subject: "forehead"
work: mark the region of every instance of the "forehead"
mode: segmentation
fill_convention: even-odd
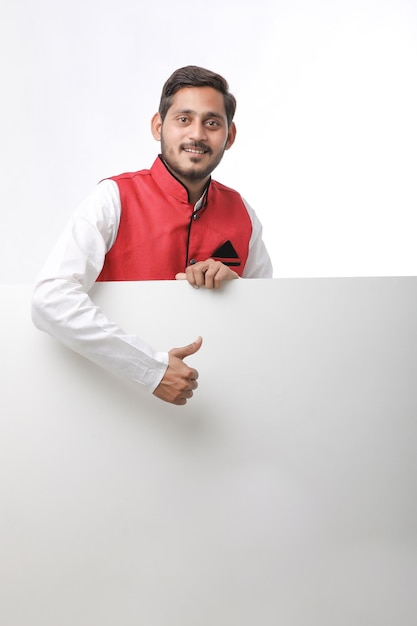
[[[186,87],[180,89],[174,94],[169,111],[170,114],[173,114],[184,111],[193,112],[199,115],[210,113],[218,115],[220,117],[226,117],[225,107],[223,94],[217,90],[211,87]]]

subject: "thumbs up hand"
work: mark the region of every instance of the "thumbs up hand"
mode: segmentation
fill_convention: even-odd
[[[161,381],[154,391],[153,394],[160,399],[176,405],[184,405],[193,395],[193,391],[198,387],[198,373],[195,369],[188,367],[183,359],[190,356],[198,351],[202,344],[202,338],[198,337],[196,341],[186,346],[178,348],[174,348],[169,351],[169,362],[168,367]]]

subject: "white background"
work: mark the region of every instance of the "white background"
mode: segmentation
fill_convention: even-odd
[[[237,99],[237,141],[214,175],[218,180],[239,190],[255,209],[264,224],[265,238],[273,260],[275,277],[320,276],[415,275],[417,267],[413,218],[416,206],[417,126],[417,3],[413,0],[218,0],[200,4],[194,0],[143,2],[136,0],[73,0],[69,2],[19,0],[2,4],[0,16],[1,118],[0,160],[1,180],[0,282],[30,282],[71,213],[102,177],[150,166],[159,148],[150,135],[149,122],[158,105],[162,84],[175,68],[188,64],[204,65],[226,76]]]

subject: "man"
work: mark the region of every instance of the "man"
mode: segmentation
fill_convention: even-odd
[[[161,143],[161,153],[150,169],[121,175],[102,181],[76,212],[52,252],[37,280],[32,301],[32,318],[37,327],[50,333],[63,343],[96,363],[143,385],[160,399],[179,405],[185,404],[197,387],[198,372],[182,361],[200,349],[202,338],[183,348],[175,348],[166,353],[157,352],[138,337],[129,335],[105,317],[87,295],[95,281],[185,279],[194,287],[218,288],[224,281],[241,277],[272,277],[271,262],[262,240],[262,227],[253,211],[237,192],[211,180],[211,173],[234,142],[237,130],[233,121],[236,103],[224,78],[213,72],[193,65],[175,71],[163,87],[159,110],[152,118],[151,127],[154,138]]]

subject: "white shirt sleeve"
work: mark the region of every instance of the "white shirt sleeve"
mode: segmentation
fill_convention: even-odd
[[[118,187],[114,181],[107,180],[100,183],[95,190],[83,203],[75,213],[53,249],[46,263],[37,278],[32,299],[32,318],[36,327],[47,332],[75,351],[108,370],[143,385],[151,392],[158,386],[168,366],[168,353],[156,351],[136,335],[130,335],[108,319],[89,297],[88,293],[102,269],[105,255],[114,243],[119,225],[121,209]]]
[[[262,238],[262,226],[254,211],[247,202],[243,199],[245,205],[252,222],[252,234],[249,245],[249,252],[248,257],[242,276],[244,278],[272,278],[273,270],[271,261],[265,245]]]

